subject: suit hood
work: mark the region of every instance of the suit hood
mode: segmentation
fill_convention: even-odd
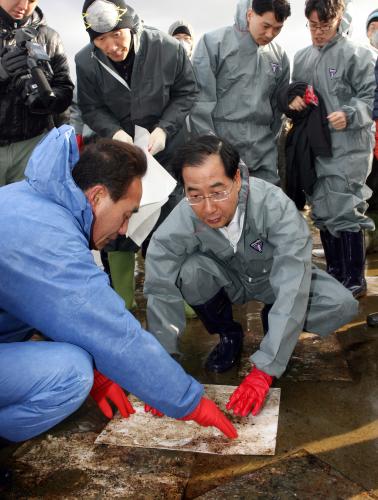
[[[30,158],[25,171],[26,180],[33,189],[45,197],[50,199],[54,202],[68,209],[78,221],[88,237],[89,236],[93,217],[91,208],[83,191],[77,186],[72,177],[72,170],[79,158],[79,154],[76,141],[75,133],[73,127],[66,125],[57,128],[52,129],[42,141],[37,146],[34,150]]]

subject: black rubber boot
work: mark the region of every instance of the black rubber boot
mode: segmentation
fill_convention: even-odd
[[[10,488],[12,481],[12,474],[13,476],[12,470],[6,467],[2,466],[0,466],[0,492],[3,492],[9,488]]]
[[[343,245],[342,238],[333,236],[328,230],[321,230],[320,235],[322,243],[324,250],[327,267],[326,272],[342,283],[345,277],[344,264]]]
[[[12,479],[12,470],[5,466],[1,465],[0,466],[0,493],[3,492],[9,488],[10,488]],[[13,443],[4,438],[0,437],[0,450],[12,444]]]
[[[260,316],[263,328],[264,335],[266,335],[269,329],[268,318],[269,311],[270,311],[273,305],[274,304],[265,304],[263,308],[260,313]]]
[[[373,327],[378,327],[378,312],[374,313],[372,313],[367,316],[366,321],[368,326]]]
[[[215,296],[204,304],[200,305],[191,305],[191,306],[203,323],[210,334],[219,334],[221,340],[210,353],[205,364],[207,370],[219,373],[224,372],[232,368],[238,361],[241,354],[243,343],[243,331],[241,325],[233,320],[232,306],[231,302],[223,288]]]
[[[367,290],[367,286],[364,274],[365,258],[365,254],[364,235],[362,231],[357,232],[341,232],[343,247],[345,270],[345,277],[343,281],[343,285],[350,290],[355,298],[359,298],[365,295]]]

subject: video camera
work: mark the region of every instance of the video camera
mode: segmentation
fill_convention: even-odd
[[[30,73],[23,74],[17,77],[15,81],[15,87],[23,94],[27,105],[32,105],[36,99],[40,99],[45,106],[49,107],[56,98],[56,97],[46,77],[46,72],[52,76],[53,72],[49,62],[50,58],[41,45],[30,41],[36,38],[38,32],[34,28],[28,27],[16,29],[15,35],[16,47],[26,52],[27,56],[27,63]]]

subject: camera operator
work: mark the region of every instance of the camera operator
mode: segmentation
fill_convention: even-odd
[[[39,0],[0,0],[0,186],[14,182],[23,178],[26,165],[30,155],[36,145],[50,128],[69,120],[65,112],[71,104],[74,85],[70,78],[67,59],[58,33],[49,27],[41,10],[37,5]],[[46,94],[46,86],[50,87],[50,93]],[[38,73],[41,77],[37,82]],[[40,83],[44,80],[44,86]]]

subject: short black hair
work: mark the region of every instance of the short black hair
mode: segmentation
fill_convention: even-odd
[[[252,0],[252,10],[260,16],[267,12],[273,12],[275,17],[278,22],[282,22],[286,20],[291,14],[291,10],[289,2],[286,0]]]
[[[84,191],[98,184],[104,185],[108,190],[112,201],[116,202],[124,196],[129,186],[135,178],[141,177],[146,173],[147,167],[147,161],[144,152],[136,146],[119,141],[110,139],[99,139],[94,142],[86,145],[78,161],[72,171],[72,176],[77,185]]]
[[[171,162],[172,171],[177,180],[183,184],[182,170],[186,166],[201,166],[208,157],[213,154],[219,155],[224,166],[226,176],[233,180],[235,176],[239,165],[240,158],[239,154],[233,146],[223,139],[214,135],[204,135],[193,139],[182,146],[177,150]]]
[[[319,20],[325,22],[335,19],[339,15],[343,13],[345,9],[345,4],[344,0],[306,0],[305,5],[305,15],[307,19],[313,11],[317,12]]]

